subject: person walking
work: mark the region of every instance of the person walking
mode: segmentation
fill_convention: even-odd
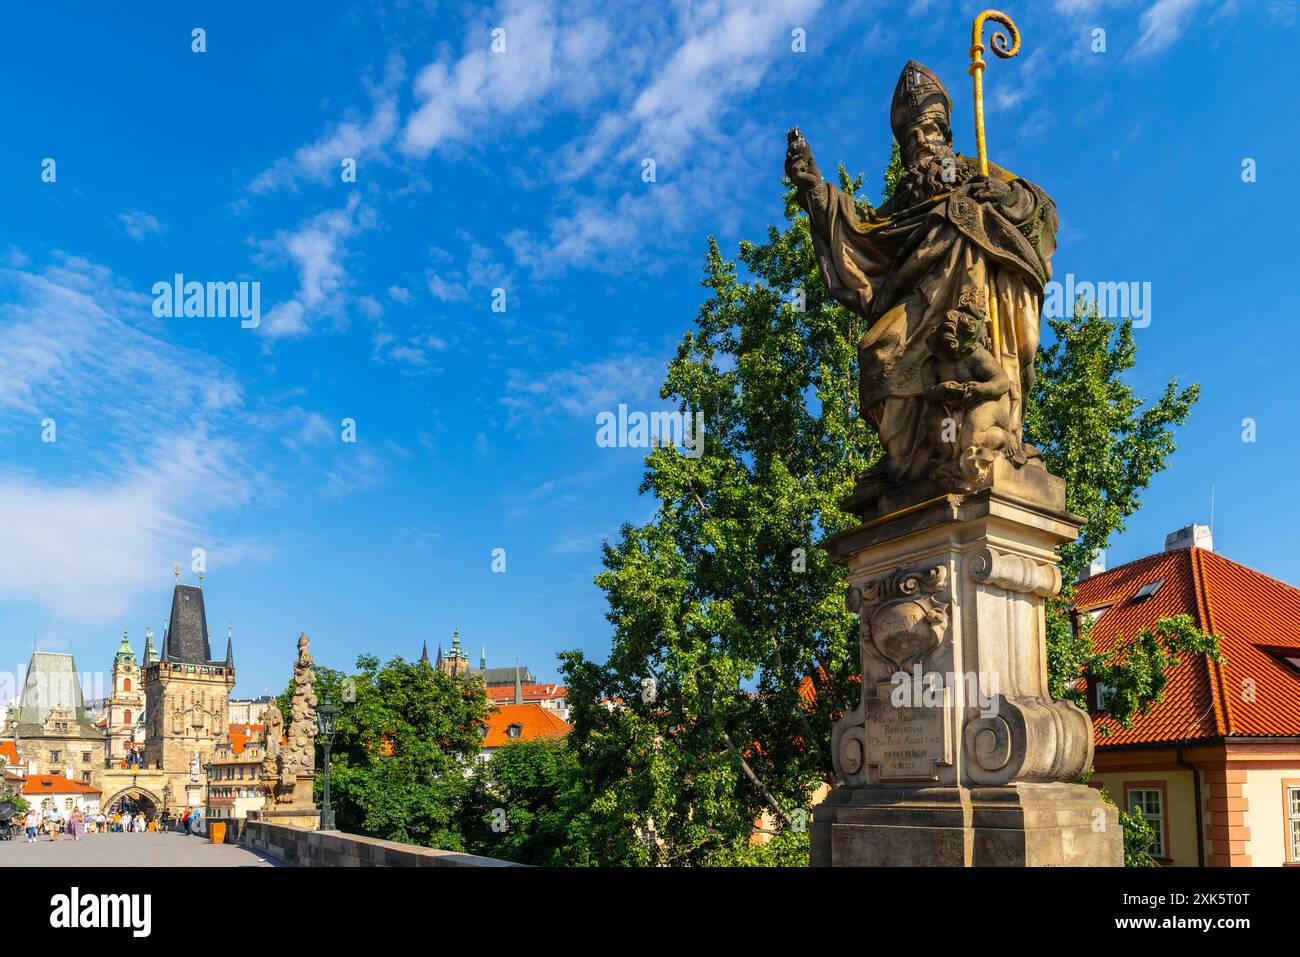
[[[191,824],[191,816],[192,812],[191,809],[187,808],[182,817],[182,822],[186,835],[192,835]]]
[[[62,823],[62,819],[57,807],[51,807],[48,812],[47,819],[47,826],[51,842],[56,842],[60,829]]]
[[[26,832],[27,843],[36,843],[36,837],[40,822],[40,818],[35,808],[29,807],[26,813],[24,821]]]

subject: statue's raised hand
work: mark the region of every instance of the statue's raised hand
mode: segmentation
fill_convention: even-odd
[[[821,183],[822,178],[812,154],[811,148],[799,129],[795,127],[788,130],[788,146],[785,167],[786,173],[800,191],[805,191]]]

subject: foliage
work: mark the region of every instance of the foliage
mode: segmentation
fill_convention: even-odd
[[[1101,726],[1103,735],[1109,732],[1104,720],[1111,720],[1126,728],[1130,727],[1135,717],[1148,712],[1152,705],[1160,701],[1171,669],[1179,664],[1181,654],[1204,654],[1217,663],[1222,661],[1221,639],[1217,634],[1204,634],[1187,614],[1161,618],[1153,628],[1140,630],[1133,638],[1118,643],[1110,653],[1094,654],[1084,667],[1090,681],[1107,686],[1106,715]]]
[[[729,860],[720,861],[728,866],[749,867],[810,867],[810,853],[809,836],[806,828],[782,830],[774,834],[764,843],[753,842],[736,846]]]
[[[480,763],[476,769],[465,814],[467,847],[472,853],[537,866],[579,865],[588,863],[585,847],[585,833],[590,824],[589,802],[578,787],[578,757],[564,739],[541,738],[516,742],[497,750],[486,763]]]
[[[350,676],[315,665],[317,697],[328,697],[339,707],[331,757],[331,797],[339,829],[354,833],[451,850],[464,850],[463,820],[470,787],[470,773],[479,749],[487,704],[481,680],[457,678],[397,657],[382,666],[375,656],[363,655],[356,660],[357,673]],[[284,709],[287,696],[279,698]]]
[[[1119,817],[1123,830],[1124,867],[1156,867],[1155,863],[1148,851],[1156,839],[1157,835],[1152,827],[1141,814],[1127,812],[1120,810]]]
[[[862,321],[829,298],[819,276],[806,220],[799,215],[784,233],[770,228],[766,244],[741,243],[739,262],[727,261],[711,239],[702,284],[711,292],[669,366],[662,394],[684,409],[705,411],[705,455],[693,460],[668,447],[652,451],[642,488],[659,502],[655,519],[639,528],[627,524],[618,543],[605,545],[599,585],[607,592],[615,635],[610,659],[603,665],[564,655],[570,700],[577,703],[573,736],[591,792],[610,822],[603,847],[618,863],[715,863],[747,845],[754,821],[765,809],[779,818],[807,805],[812,790],[832,774],[828,749],[830,725],[856,696],[857,650],[855,622],[843,607],[842,574],[815,545],[823,538],[854,523],[837,505],[878,452],[874,438],[856,414],[855,347]],[[627,839],[629,825],[656,831],[658,844]],[[803,678],[810,680],[815,695],[799,695]],[[644,680],[654,681],[652,696],[642,696]],[[850,192],[861,185],[840,173]],[[604,699],[622,702],[612,710],[599,705]]]
[[[1056,340],[1040,350],[1036,363],[1037,376],[1026,407],[1025,438],[1041,450],[1048,469],[1066,481],[1067,509],[1088,519],[1078,540],[1060,549],[1062,575],[1073,582],[1114,536],[1122,532],[1154,475],[1164,469],[1175,448],[1174,430],[1185,422],[1200,393],[1196,384],[1180,389],[1177,378],[1168,381],[1159,399],[1147,407],[1123,377],[1137,362],[1131,320],[1116,321],[1101,316],[1095,303],[1080,297],[1068,318],[1045,318]]]
[[[883,188],[881,205],[892,196],[895,188],[905,171],[902,161],[899,145],[896,140],[892,144],[890,156],[883,175]]]
[[[1157,838],[1156,832],[1140,813],[1134,813],[1118,808],[1118,819],[1123,831],[1123,854],[1125,867],[1156,867],[1155,863],[1148,851]],[[1114,806],[1115,802],[1106,789],[1102,788],[1099,793],[1105,802]]]
[[[17,787],[0,782],[0,801],[6,801],[11,802],[15,805],[16,813],[25,813],[31,806]]]

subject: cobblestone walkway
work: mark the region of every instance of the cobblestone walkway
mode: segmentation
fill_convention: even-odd
[[[41,836],[35,844],[26,844],[24,836],[16,835],[14,841],[0,841],[0,867],[23,866],[147,867],[152,866],[235,867],[258,867],[273,866],[273,862],[258,854],[236,845],[212,845],[204,838],[172,832],[89,834],[77,843],[65,835],[52,843],[47,836]]]

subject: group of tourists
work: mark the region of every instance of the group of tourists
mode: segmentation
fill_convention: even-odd
[[[141,810],[114,810],[107,814],[100,812],[93,813],[77,808],[61,812],[56,806],[43,809],[30,808],[22,815],[21,823],[25,830],[26,843],[35,843],[39,834],[48,834],[50,842],[57,841],[60,835],[66,835],[76,842],[89,833],[140,833],[167,830],[175,823],[189,835],[198,832],[202,813],[197,809],[188,809],[176,820],[166,811],[148,816]]]

